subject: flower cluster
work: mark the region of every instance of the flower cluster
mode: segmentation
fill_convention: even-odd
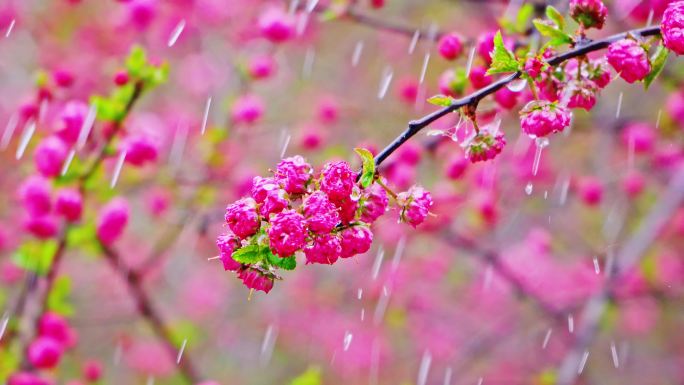
[[[303,254],[307,264],[333,264],[340,258],[347,258],[367,252],[374,238],[370,226],[387,211],[389,203],[388,194],[384,182],[357,183],[358,175],[346,161],[328,162],[317,175],[310,164],[300,155],[281,160],[271,177],[254,177],[250,196],[241,199],[227,206],[225,213],[225,222],[230,231],[219,236],[216,242],[220,253],[219,257],[225,270],[236,272],[239,279],[251,289],[269,292],[278,276],[277,269],[293,270],[296,266],[296,255]],[[431,194],[420,187],[414,186],[407,191],[396,195],[401,220],[415,227],[424,221],[432,204]]]

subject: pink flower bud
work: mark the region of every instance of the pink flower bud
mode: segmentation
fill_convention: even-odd
[[[438,44],[438,48],[440,55],[444,58],[448,60],[454,60],[461,55],[463,49],[463,45],[461,39],[456,33],[450,33],[445,35],[439,40]]]
[[[264,107],[260,98],[253,95],[244,95],[237,99],[234,103],[231,109],[231,114],[233,121],[237,123],[254,124],[261,118],[264,112]]]
[[[56,85],[60,87],[67,88],[71,86],[74,82],[74,78],[72,73],[66,70],[57,70],[53,72],[53,79]]]
[[[121,70],[116,73],[113,80],[115,84],[115,85],[120,86],[126,85],[129,81],[129,76],[127,71],[123,70]]]
[[[50,136],[42,141],[40,143],[35,149],[34,158],[36,169],[44,176],[49,178],[58,176],[61,172],[62,166],[67,156],[67,148],[63,141],[54,136]]]
[[[585,28],[591,28],[602,29],[607,16],[608,10],[601,0],[571,0],[569,5],[571,17],[579,24],[580,24]]]
[[[96,232],[99,240],[105,245],[109,245],[116,241],[123,233],[128,222],[129,216],[129,209],[127,201],[124,199],[119,197],[112,200],[102,208],[98,216]]]
[[[58,191],[56,201],[56,212],[70,222],[74,222],[80,220],[82,214],[83,206],[82,197],[79,191],[72,189],[65,189]]]
[[[50,369],[57,366],[61,358],[63,352],[62,345],[52,338],[46,337],[39,337],[31,343],[28,348],[28,357],[30,364],[39,369]]]
[[[24,224],[24,228],[29,232],[38,238],[43,239],[48,239],[56,236],[59,228],[58,223],[55,217],[51,215],[44,215],[46,216],[31,217],[27,218]]]
[[[255,79],[264,79],[269,77],[275,72],[276,68],[276,64],[271,56],[259,56],[251,59],[248,65],[248,71],[251,77]]]
[[[244,239],[256,233],[259,226],[259,218],[256,209],[256,202],[251,198],[243,198],[227,206],[225,214],[225,220],[232,232],[241,239]]]
[[[126,151],[125,162],[127,163],[139,167],[144,165],[149,162],[153,162],[157,159],[158,153],[158,148],[156,143],[148,136],[140,134],[135,135],[130,135],[123,139],[120,145],[120,151]]]
[[[598,205],[601,201],[603,196],[603,187],[601,182],[597,178],[591,177],[587,177],[580,180],[577,187],[579,195],[583,202],[589,206],[594,206]]]
[[[239,248],[240,244],[239,240],[235,236],[227,234],[225,234],[218,237],[216,241],[217,246],[219,250],[220,254],[219,256],[225,271],[237,271],[241,266],[241,264],[233,259],[232,255],[235,249]]]
[[[61,126],[56,133],[59,138],[66,143],[73,144],[77,142],[85,119],[89,109],[88,105],[80,101],[70,101],[65,106],[61,113]]]
[[[49,183],[45,178],[38,176],[31,176],[20,185],[19,194],[24,207],[30,216],[42,216],[48,214],[51,209],[51,187]]]
[[[433,203],[433,201],[430,193],[420,186],[413,186],[408,191],[398,194],[397,200],[402,207],[400,215],[401,220],[409,224],[415,228],[425,220]]]
[[[479,89],[487,86],[492,83],[493,80],[491,76],[486,75],[487,68],[480,66],[473,66],[468,76],[469,79],[474,89]]]
[[[279,43],[288,40],[294,36],[294,19],[281,8],[274,7],[270,7],[259,17],[258,26],[261,32],[262,36],[274,43]]]
[[[83,376],[86,381],[91,382],[96,382],[100,380],[102,376],[102,372],[103,370],[102,365],[99,361],[95,360],[89,360],[84,363],[82,371],[83,371]]]

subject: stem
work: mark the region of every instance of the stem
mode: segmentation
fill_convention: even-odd
[[[519,78],[523,74],[519,71],[502,78],[486,87],[478,90],[471,94],[454,101],[451,105],[431,113],[419,119],[409,122],[407,129],[403,132],[375,157],[376,166],[381,165],[391,154],[412,137],[433,122],[464,106],[476,104],[485,97],[494,93],[505,86],[509,83]],[[643,36],[654,36],[660,34],[660,28],[657,26],[631,30],[610,36],[606,38],[593,41],[589,41],[575,48],[546,60],[546,63],[551,66],[556,66],[570,59],[585,55],[591,52],[607,48],[611,43],[622,39],[630,34]]]
[[[149,295],[142,285],[140,276],[134,271],[130,271],[125,267],[119,253],[105,245],[102,245],[104,255],[109,264],[119,275],[124,280],[131,295],[135,300],[139,314],[146,320],[156,335],[163,341],[170,359],[176,362],[178,351],[173,342],[173,336],[162,316],[153,304]],[[202,381],[194,363],[186,348],[183,356],[178,364],[180,372],[188,383],[195,384]]]

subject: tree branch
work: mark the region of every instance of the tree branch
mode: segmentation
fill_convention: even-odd
[[[465,106],[476,106],[479,101],[501,89],[509,83],[519,78],[523,74],[519,71],[506,76],[491,84],[455,101],[450,105],[439,110],[433,112],[419,119],[409,122],[407,129],[403,132],[378,154],[375,158],[376,166],[380,166],[391,154],[412,137],[433,122]],[[630,35],[637,35],[642,37],[660,35],[660,28],[656,26],[631,30],[610,36],[603,39],[592,41],[586,41],[575,48],[546,60],[546,63],[552,66],[556,66],[570,59],[584,55],[591,52],[607,48],[611,43],[622,39]]]

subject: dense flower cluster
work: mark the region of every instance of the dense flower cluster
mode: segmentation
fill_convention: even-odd
[[[389,203],[388,194],[383,184],[375,183],[365,188],[357,181],[357,175],[345,161],[328,162],[317,175],[310,164],[300,155],[281,160],[271,177],[254,177],[250,197],[243,198],[227,206],[225,214],[225,220],[229,232],[218,237],[216,242],[224,269],[235,272],[248,288],[269,292],[278,276],[276,272],[280,268],[290,270],[296,266],[296,254],[303,254],[307,263],[333,264],[340,258],[347,258],[367,252],[374,238],[370,226],[387,211]],[[415,227],[425,220],[432,205],[432,198],[429,192],[420,187],[415,186],[396,196],[401,220]]]

